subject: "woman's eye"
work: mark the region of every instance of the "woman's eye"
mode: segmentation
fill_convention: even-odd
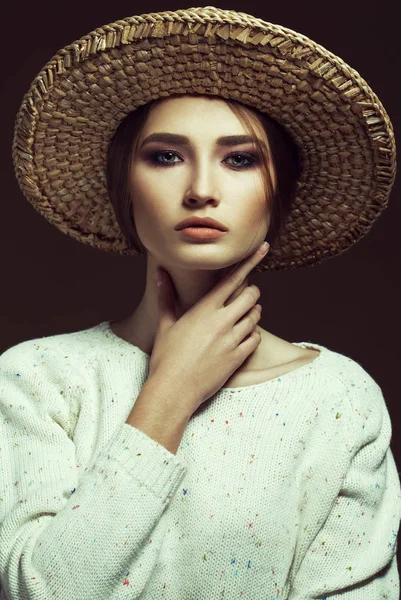
[[[251,167],[258,162],[257,157],[251,154],[242,152],[238,153],[233,153],[226,157],[225,162],[229,159],[235,159],[234,163],[231,163],[234,169],[243,170]],[[169,156],[170,158],[179,157],[177,153],[173,151],[155,151],[150,154],[151,163],[157,166],[169,166],[174,164],[178,161],[173,161],[168,158]],[[163,158],[167,158],[167,160],[158,160]],[[244,159],[249,162],[244,164]],[[240,162],[238,165],[238,158]]]
[[[174,163],[170,161],[164,162],[166,161],[159,161],[158,159],[161,157],[166,157],[166,155],[173,155],[178,156],[175,152],[169,151],[158,151],[150,154],[151,162],[157,165],[167,165],[174,164]]]
[[[242,162],[245,158],[248,162],[248,163],[237,165],[239,164],[233,164],[234,168],[236,166],[240,168],[249,168],[253,166],[256,162],[256,157],[250,154],[246,153],[236,153],[228,156],[226,160],[229,158],[239,158]]]

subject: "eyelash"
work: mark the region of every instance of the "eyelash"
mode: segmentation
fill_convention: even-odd
[[[258,158],[252,154],[244,152],[235,152],[227,156],[226,159],[234,156],[236,157],[241,156],[239,157],[246,158],[252,161],[251,163],[245,166],[241,166],[237,167],[233,166],[232,168],[235,170],[245,170],[251,168],[258,163]],[[162,151],[155,151],[149,154],[149,159],[152,164],[159,167],[168,167],[178,163],[166,163],[158,162],[157,158],[162,155],[169,154],[169,153],[178,156],[177,152],[170,150],[166,150]]]

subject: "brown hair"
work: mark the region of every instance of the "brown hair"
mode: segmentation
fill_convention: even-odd
[[[249,134],[257,136],[247,110],[255,114],[266,132],[269,148],[256,141],[257,151],[262,160],[263,178],[266,202],[271,202],[271,222],[266,239],[271,245],[279,233],[289,212],[296,190],[296,185],[300,170],[300,154],[291,136],[278,122],[256,109],[247,107],[233,100],[223,99],[241,121]],[[139,107],[127,115],[120,123],[110,141],[107,156],[107,169],[106,173],[108,194],[114,209],[118,223],[129,247],[135,249],[142,254],[147,252],[140,240],[136,230],[129,191],[128,178],[131,159],[136,153],[138,140],[150,113],[163,98],[159,98]],[[269,168],[272,164],[276,177],[277,184],[274,190]]]

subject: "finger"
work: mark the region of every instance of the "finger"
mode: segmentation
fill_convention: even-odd
[[[260,247],[252,254],[243,260],[234,271],[222,279],[212,290],[208,295],[208,300],[210,299],[216,308],[221,308],[230,297],[244,281],[247,277],[252,269],[255,268],[267,253],[270,247],[269,244],[264,248]]]

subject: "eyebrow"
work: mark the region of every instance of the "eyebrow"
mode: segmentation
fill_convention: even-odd
[[[190,141],[188,137],[184,135],[168,133],[166,132],[155,132],[145,138],[141,145],[141,148],[147,144],[154,141],[169,143],[188,146],[190,145]],[[229,136],[222,136],[216,139],[216,144],[219,146],[231,146],[240,145],[246,143],[254,143],[258,140],[261,144],[265,144],[261,139],[253,136],[245,135],[231,135]]]

